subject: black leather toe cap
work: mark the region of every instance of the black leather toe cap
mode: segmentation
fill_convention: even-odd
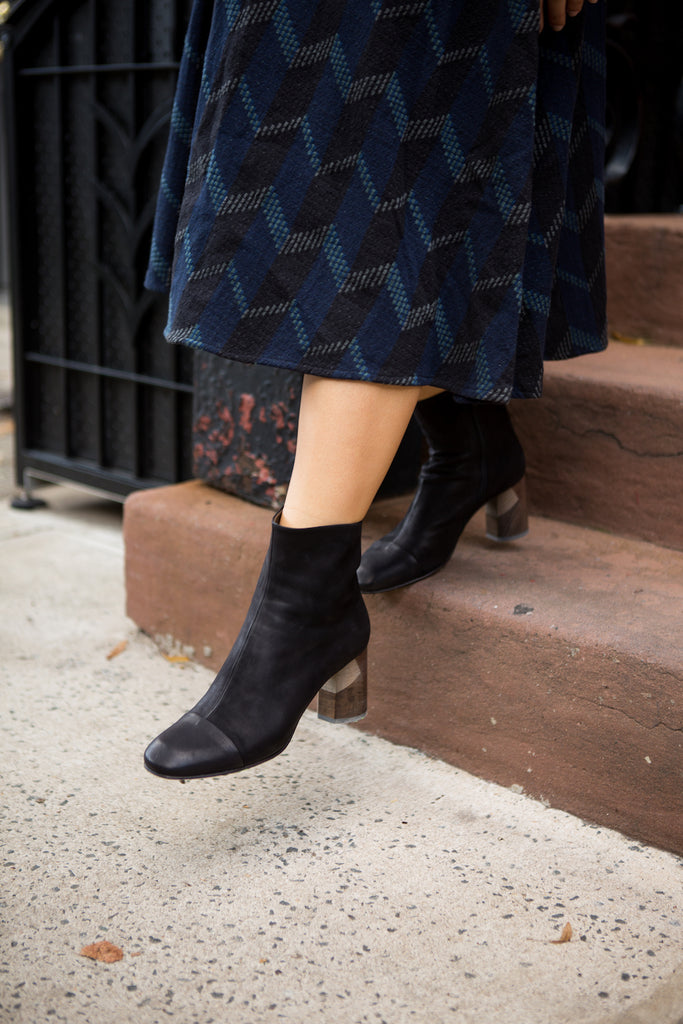
[[[145,767],[154,774],[167,778],[180,779],[203,778],[237,771],[244,767],[244,762],[235,744],[219,729],[206,719],[194,712],[188,712],[149,744],[144,755]]]
[[[404,586],[421,578],[424,573],[411,552],[407,551],[398,544],[384,539],[374,543],[364,554],[357,572],[357,576],[360,588],[363,593],[381,592]]]

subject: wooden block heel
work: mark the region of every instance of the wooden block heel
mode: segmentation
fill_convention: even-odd
[[[518,483],[487,503],[486,510],[486,535],[489,539],[499,542],[508,542],[523,538],[528,532],[528,522],[525,479],[523,477]]]
[[[323,720],[340,723],[357,721],[365,717],[367,710],[367,649],[332,677],[320,690],[318,696],[318,717]]]

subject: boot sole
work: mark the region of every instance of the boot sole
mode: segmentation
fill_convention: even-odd
[[[254,768],[273,760],[285,751],[293,738],[293,732],[286,743],[278,750],[264,759],[235,768],[231,768],[224,771],[182,776],[166,774],[155,770],[144,761],[144,768],[151,774],[158,778],[183,783],[190,781],[221,777],[234,774]],[[320,720],[336,724],[346,724],[359,721],[366,717],[367,712],[357,716],[343,719],[337,719],[319,715],[317,716]]]

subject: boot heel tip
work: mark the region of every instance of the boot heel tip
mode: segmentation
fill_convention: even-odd
[[[332,717],[318,712],[317,716],[319,720],[334,724],[349,724],[363,720],[367,715],[367,711],[353,716],[340,718],[341,717]]]
[[[485,535],[487,539],[502,544],[517,541],[522,539],[529,535],[529,530],[528,528],[513,535],[502,535],[491,532],[487,530]]]

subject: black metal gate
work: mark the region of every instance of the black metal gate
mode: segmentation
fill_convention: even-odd
[[[11,293],[15,340],[15,405],[17,440],[17,478],[26,485],[29,478],[69,480],[122,496],[137,488],[191,477],[192,354],[182,347],[168,345],[163,338],[166,299],[143,291],[143,281],[177,68],[190,6],[187,0],[20,0],[3,8],[5,19],[2,36],[10,218]]]

